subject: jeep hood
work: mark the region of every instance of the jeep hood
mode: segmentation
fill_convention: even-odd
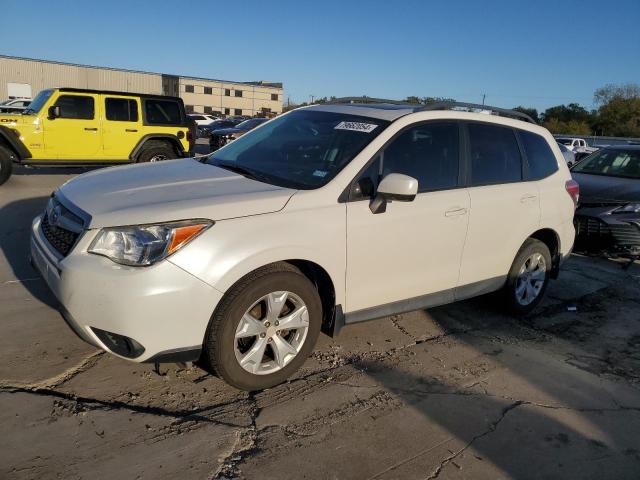
[[[72,210],[76,207],[91,217],[88,228],[93,228],[162,222],[198,218],[206,218],[214,221],[274,212],[282,209],[296,191],[256,181],[218,167],[201,163],[192,158],[154,163],[108,168],[91,172],[72,179],[61,187],[57,193],[62,203]]]

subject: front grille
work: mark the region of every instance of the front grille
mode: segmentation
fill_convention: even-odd
[[[578,215],[575,219],[576,238],[575,247],[576,251],[607,251],[614,252],[620,250],[628,251],[631,247],[636,250],[640,245],[640,228],[636,225],[632,223],[614,223],[608,224],[598,218]]]
[[[46,213],[43,217],[41,224],[42,230],[47,241],[54,247],[57,252],[63,256],[67,256],[73,247],[78,237],[78,234],[59,227],[50,225],[48,216]]]

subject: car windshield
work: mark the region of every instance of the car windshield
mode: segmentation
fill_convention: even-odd
[[[24,110],[22,114],[38,114],[44,105],[48,100],[52,94],[54,90],[44,90],[39,92],[29,105],[29,107]]]
[[[640,149],[631,149],[627,150],[621,149],[605,149],[597,152],[588,157],[574,167],[572,171],[576,173],[640,179]]]
[[[214,153],[207,159],[206,163],[239,172],[258,180],[280,186],[299,189],[314,189],[325,185],[367,145],[386,128],[389,122],[377,119],[330,112],[299,110],[282,116],[242,136]]]

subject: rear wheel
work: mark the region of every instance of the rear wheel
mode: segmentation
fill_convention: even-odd
[[[0,146],[0,185],[4,184],[11,176],[13,167],[13,163],[15,156],[12,151],[8,150],[6,147]]]
[[[516,315],[524,315],[532,311],[542,299],[549,282],[552,263],[551,255],[547,245],[537,239],[529,238],[525,242],[516,256],[509,273],[507,281],[503,292],[507,300],[509,309]]]
[[[169,143],[160,141],[148,141],[143,147],[137,158],[138,163],[156,162],[171,159],[177,158],[175,150]]]
[[[230,384],[238,388],[250,391],[268,388],[283,382],[301,366],[312,351],[320,331],[322,315],[322,307],[318,292],[312,283],[296,268],[286,263],[277,263],[258,270],[240,280],[223,298],[212,318],[206,335],[203,359],[208,367]]]

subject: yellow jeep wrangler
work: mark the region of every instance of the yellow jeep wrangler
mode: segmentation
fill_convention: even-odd
[[[189,156],[194,140],[194,133],[186,115],[182,99],[174,97],[68,88],[42,90],[22,113],[0,115],[0,186],[11,176],[13,163],[46,166],[63,166],[121,164],[136,162],[149,162]]]

